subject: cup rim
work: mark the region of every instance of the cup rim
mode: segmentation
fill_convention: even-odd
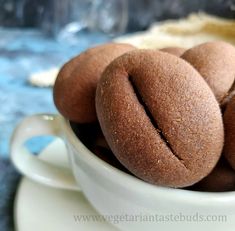
[[[224,204],[225,202],[229,204],[235,203],[235,191],[219,192],[210,192],[194,191],[185,189],[177,188],[173,188],[161,186],[154,185],[144,181],[136,177],[126,173],[116,168],[104,161],[98,157],[86,147],[76,135],[72,129],[69,120],[61,116],[61,120],[63,124],[63,130],[68,138],[68,142],[72,144],[75,148],[81,152],[85,152],[89,155],[79,155],[87,165],[94,169],[102,175],[110,176],[110,178],[115,179],[115,182],[120,185],[124,185],[123,182],[127,185],[130,190],[134,190],[137,194],[137,192],[146,194],[148,191],[148,195],[155,196],[159,197],[160,195],[164,201],[164,199],[171,200],[184,203],[188,203],[196,205],[207,205],[206,202],[211,204],[213,201],[217,205]]]

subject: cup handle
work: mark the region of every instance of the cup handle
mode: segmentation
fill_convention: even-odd
[[[53,135],[62,138],[60,116],[47,114],[40,115],[35,115],[27,117],[17,126],[13,134],[11,139],[10,150],[10,157],[13,163],[18,170],[26,176],[31,179],[37,182],[53,187],[71,190],[80,190],[79,186],[76,183],[71,171],[68,169],[51,164],[43,160],[41,160],[36,156],[29,152],[29,151],[24,145],[25,141],[35,136],[44,135]]]

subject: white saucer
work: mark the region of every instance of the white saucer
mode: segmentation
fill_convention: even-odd
[[[74,216],[86,215],[99,216],[97,212],[93,209],[82,193],[78,192],[57,189],[44,186],[36,183],[24,177],[19,186],[15,202],[15,209],[14,213],[16,230],[19,231],[68,231],[100,231],[116,231],[118,230],[108,223],[100,220],[98,221],[75,221]],[[57,139],[45,148],[40,155],[40,158],[57,164],[63,166],[68,166],[65,146],[61,140]]]

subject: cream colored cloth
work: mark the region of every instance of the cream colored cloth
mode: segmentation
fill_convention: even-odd
[[[235,20],[224,19],[216,17],[201,13],[197,14],[190,14],[187,18],[178,20],[169,20],[162,22],[153,24],[148,31],[144,32],[137,33],[132,35],[124,36],[117,39],[114,41],[121,42],[125,42],[130,43],[140,48],[161,48],[171,46],[177,46],[187,48],[189,48],[201,43],[208,42],[206,41],[221,40],[226,41],[235,45]]]
[[[191,14],[186,18],[178,20],[169,20],[153,24],[148,30],[144,32],[140,32],[120,37],[114,40],[116,42],[120,42],[129,43],[134,45],[139,48],[161,48],[171,46],[177,46],[187,48],[189,48],[201,43],[209,41],[218,40],[222,40],[230,43],[235,45],[235,20],[230,20],[216,17],[201,13]],[[39,73],[34,74],[29,78],[30,84],[41,87],[48,86],[53,86],[55,80],[59,69],[52,69],[54,70],[49,70]]]
[[[41,87],[48,87],[53,86],[56,78],[59,72],[59,68],[56,68],[56,67],[45,71],[33,73],[29,78],[29,83],[34,86]]]

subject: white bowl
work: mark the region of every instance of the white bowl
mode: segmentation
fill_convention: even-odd
[[[175,230],[188,231],[198,230],[205,231],[211,229],[218,231],[224,230],[229,231],[234,230],[235,224],[235,192],[214,193],[200,192],[186,190],[161,187],[152,185],[113,167],[96,156],[82,143],[74,133],[70,125],[69,121],[60,116],[52,115],[36,115],[27,118],[16,128],[12,137],[11,148],[11,159],[15,166],[26,176],[40,183],[55,187],[76,190],[81,190],[90,202],[102,216],[122,230],[133,231]],[[23,143],[34,136],[49,134],[58,136],[64,139],[67,147],[71,169],[60,168],[45,162],[32,155],[23,147]]]

